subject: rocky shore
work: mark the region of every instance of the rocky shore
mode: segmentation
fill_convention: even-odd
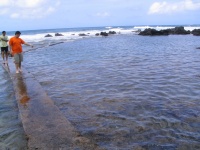
[[[132,32],[139,33],[138,35],[147,36],[159,36],[176,35],[184,35],[193,34],[195,36],[200,36],[200,29],[194,29],[193,31],[185,30],[183,26],[178,26],[174,28],[171,28],[163,30],[158,30],[150,28],[148,28],[143,31],[139,30],[138,31],[134,31]],[[96,33],[95,36],[103,36],[105,37],[110,35],[119,34],[115,31],[110,31],[108,32],[104,32]],[[78,36],[83,36],[81,37],[88,36],[90,35],[90,33],[79,33]],[[48,35],[45,35],[45,37],[52,37],[54,36],[50,34],[46,34]],[[55,36],[65,36],[59,33],[56,33]],[[77,34],[70,34],[75,36]]]
[[[160,31],[153,29],[149,28],[144,30],[145,31],[141,31],[138,35],[149,36],[155,36],[164,35],[162,36],[171,35],[183,35],[192,34],[196,36],[200,36],[200,29],[196,29],[192,31],[186,30],[185,30],[183,26],[178,26],[180,27],[171,28],[173,29],[160,30]]]

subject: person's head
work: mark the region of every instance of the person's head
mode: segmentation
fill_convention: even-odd
[[[2,35],[5,36],[6,34],[6,32],[4,31],[2,31]]]
[[[16,31],[15,33],[15,37],[19,38],[18,37],[22,34],[21,33],[20,31]]]

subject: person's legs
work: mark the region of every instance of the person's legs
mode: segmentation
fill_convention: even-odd
[[[16,69],[16,73],[19,73],[19,65],[20,59],[19,58],[19,54],[14,54],[14,61]]]
[[[19,73],[19,63],[15,63],[16,71],[16,73]]]
[[[5,63],[4,58],[4,51],[2,47],[1,48],[1,54],[3,61],[3,63]]]
[[[21,63],[23,60],[23,56],[20,52],[19,57],[19,71],[22,72]]]
[[[6,58],[6,63],[8,63],[8,47],[6,47],[5,50],[5,58],[6,56],[5,60]]]

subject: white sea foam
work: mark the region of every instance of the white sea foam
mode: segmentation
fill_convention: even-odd
[[[142,31],[148,28],[152,28],[158,30],[160,30],[173,28],[176,26],[137,26],[133,27],[128,27],[130,28],[124,27],[106,27],[101,29],[91,30],[73,31],[58,32],[64,36],[55,36],[55,33],[58,33],[56,32],[52,32],[46,33],[46,32],[38,34],[33,34],[27,35],[22,34],[21,37],[24,41],[29,42],[34,42],[51,41],[65,41],[81,39],[82,38],[97,37],[99,37],[94,34],[98,33],[103,32],[115,31],[118,34],[136,34],[138,30],[140,30]],[[200,29],[200,26],[185,26],[185,30],[189,30],[191,31],[195,29]],[[52,35],[52,37],[46,37],[44,36],[48,34]],[[84,34],[87,36],[79,36],[79,34]],[[11,38],[11,36],[8,37]]]
[[[45,33],[30,35],[23,35],[22,33],[21,37],[24,41],[29,42],[36,42],[56,40],[60,41],[61,40],[66,40],[66,41],[70,40],[74,40],[84,38],[93,37],[97,37],[96,34],[96,33],[105,32],[114,31],[118,34],[124,34],[133,33],[131,32],[135,30],[133,29],[129,29],[129,30],[121,28],[108,28],[110,29],[100,30],[88,30],[82,31],[66,32],[58,32],[64,36],[55,36],[55,33],[51,32],[49,33]],[[44,37],[48,34],[53,36],[51,37]],[[79,34],[84,34],[87,36],[79,36]],[[11,38],[11,36],[8,37]]]
[[[135,26],[134,29],[140,29],[142,31],[148,28],[159,30],[162,30],[174,28],[177,26]],[[200,29],[200,26],[184,26],[184,29],[187,30],[191,31],[195,29]]]

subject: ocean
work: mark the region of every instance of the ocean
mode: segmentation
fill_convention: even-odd
[[[174,26],[128,26],[126,27],[105,27],[58,29],[53,29],[22,31],[21,38],[34,45],[33,49],[24,45],[24,58],[23,67],[33,75],[44,89],[55,104],[76,129],[85,137],[89,138],[103,148],[109,150],[130,150],[134,149],[155,150],[196,150],[200,149],[200,61],[200,50],[196,48],[200,46],[199,37],[191,35],[145,36],[138,36],[137,29],[154,28],[158,30],[176,27]],[[26,149],[26,139],[19,116],[12,83],[4,69],[0,67],[1,80],[0,85],[0,113],[0,148]],[[117,34],[106,37],[96,36],[94,34],[102,32],[116,31]],[[185,26],[186,30],[200,29],[200,26]],[[7,31],[9,38],[15,33]],[[55,37],[55,33],[63,34],[64,36]],[[43,37],[49,33],[54,37]],[[79,36],[79,34],[85,34],[88,36]]]

